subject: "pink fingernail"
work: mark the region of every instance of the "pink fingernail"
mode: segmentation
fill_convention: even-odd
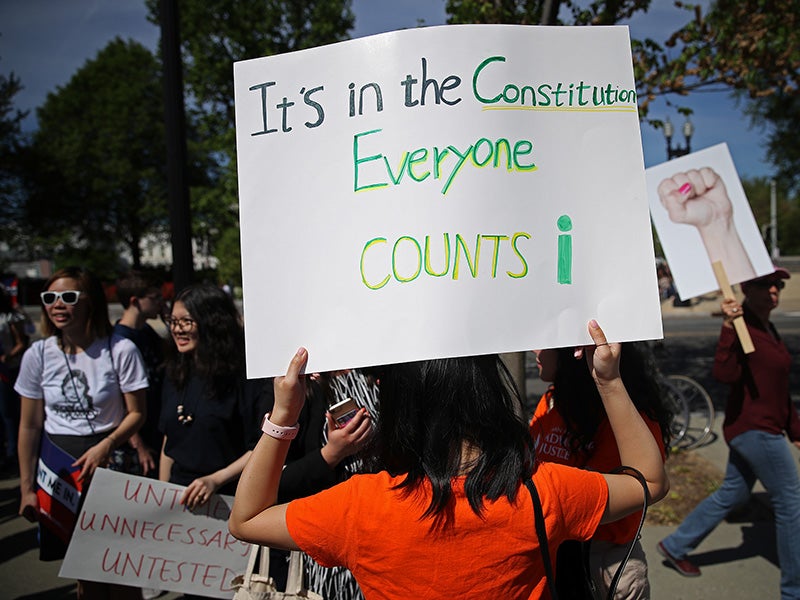
[[[692,187],[690,183],[685,183],[679,188],[679,192],[682,194],[686,195],[690,193],[692,189]]]

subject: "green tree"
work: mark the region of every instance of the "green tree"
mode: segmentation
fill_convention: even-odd
[[[665,46],[671,50],[669,54],[655,43],[650,46],[653,51],[642,63],[641,83],[652,93],[676,93],[684,95],[694,90],[713,87],[744,91],[752,100],[781,93],[795,97],[800,91],[800,72],[797,67],[800,62],[800,0],[716,0],[704,15],[699,6],[679,2],[675,4],[688,10],[693,17],[666,40]]]
[[[0,73],[0,239],[13,247],[18,245],[22,234],[18,225],[19,209],[22,196],[22,189],[20,176],[25,147],[24,140],[21,130],[21,124],[27,114],[14,108],[14,97],[23,89],[20,80],[12,72],[7,76]]]
[[[116,38],[74,74],[66,85],[49,94],[37,113],[39,127],[33,138],[33,160],[25,215],[27,224],[40,234],[42,243],[51,250],[58,263],[77,260],[101,273],[110,275],[116,273],[120,243],[129,250],[134,267],[140,267],[140,244],[145,234],[165,227],[167,214],[164,165],[166,161],[163,119],[163,94],[160,65],[150,51],[138,43]]]
[[[347,39],[354,22],[350,0],[185,0],[180,3],[180,30],[184,80],[188,102],[187,113],[196,117],[199,124],[198,150],[206,154],[214,164],[208,172],[212,185],[202,188],[196,187],[190,191],[194,238],[206,241],[212,253],[221,260],[219,277],[238,285],[241,281],[238,235],[238,189],[235,154],[233,72],[233,62],[303,49]],[[151,22],[159,24],[159,0],[146,0]]]
[[[800,95],[791,95],[782,91],[772,95],[751,100],[746,111],[750,116],[754,125],[766,129],[766,158],[774,167],[774,174],[777,180],[784,183],[795,192],[800,191],[800,144],[796,133],[800,130]]]
[[[616,0],[596,1],[588,3],[571,0],[447,0],[446,9],[449,16],[448,22],[452,24],[479,23],[516,24],[603,25],[611,25],[629,18],[639,11],[645,11],[649,8],[650,0]],[[563,11],[568,19],[559,18]]]
[[[786,184],[780,184],[780,180],[776,180],[776,213],[778,240],[778,246],[782,255],[795,255],[800,253],[800,214],[797,199]],[[767,232],[771,222],[771,202],[772,188],[770,179],[763,177],[742,179],[742,184],[756,222],[767,246],[770,250],[770,237]]]
[[[767,130],[767,158],[776,168],[776,175],[794,189],[800,187],[800,146],[794,133],[800,125],[800,0],[719,0],[711,4],[705,15],[699,6],[676,2],[677,6],[686,8],[691,17],[686,24],[667,39],[663,47],[650,40],[635,46],[636,81],[640,84],[640,109],[646,114],[648,104],[658,95],[675,94],[683,97],[696,90],[718,89],[733,93],[743,103],[754,124]]]

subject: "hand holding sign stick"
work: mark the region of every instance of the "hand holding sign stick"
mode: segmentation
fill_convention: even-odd
[[[713,261],[712,266],[713,270],[724,298],[727,300],[735,300],[735,296],[721,261]],[[754,347],[745,322],[741,315],[734,318],[732,322],[744,352],[747,354],[754,352]]]

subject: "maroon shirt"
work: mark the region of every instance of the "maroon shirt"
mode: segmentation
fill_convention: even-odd
[[[792,441],[800,440],[800,418],[791,400],[789,392],[789,376],[792,360],[789,352],[770,321],[769,326],[774,338],[755,317],[744,304],[744,318],[755,348],[753,353],[745,355],[734,329],[723,325],[714,359],[713,375],[718,381],[730,384],[730,389],[723,426],[723,434],[727,442],[746,431],[757,430],[778,434],[786,432]]]

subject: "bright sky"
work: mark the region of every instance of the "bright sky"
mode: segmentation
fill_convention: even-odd
[[[42,104],[47,94],[68,81],[74,72],[116,36],[135,39],[152,49],[158,45],[159,29],[146,21],[144,0],[1,0],[0,5],[0,73],[15,72],[25,88],[15,99],[17,108],[32,112],[26,123],[27,130],[35,127],[34,109]],[[740,177],[770,176],[770,168],[763,160],[763,133],[749,128],[747,119],[726,92],[693,93],[676,101],[694,110],[695,135],[692,139],[692,150],[699,150],[725,141],[729,146]],[[420,20],[426,25],[445,24],[445,0],[353,0],[356,23],[352,36],[356,37],[416,26]],[[660,43],[686,20],[684,13],[674,8],[671,1],[659,0],[647,13],[630,23],[632,38],[649,37]],[[667,160],[663,133],[643,124],[642,131],[645,165],[649,167]],[[679,133],[684,119],[659,99],[651,109],[651,117],[658,118],[669,116]],[[677,133],[673,141],[683,146],[683,134]]]

